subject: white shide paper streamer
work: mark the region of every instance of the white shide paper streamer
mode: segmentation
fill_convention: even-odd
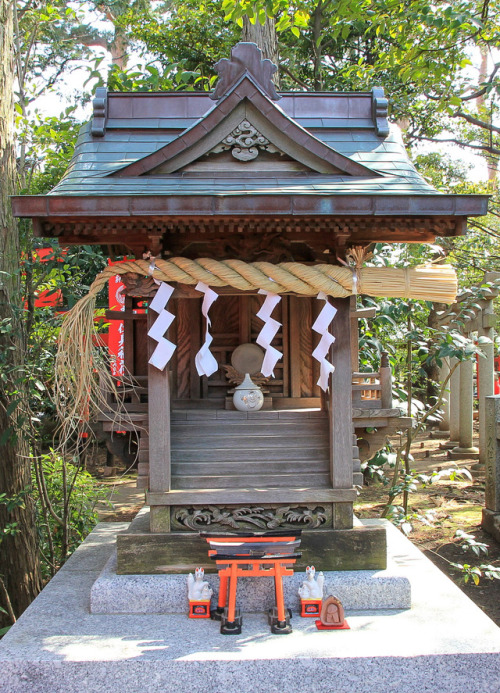
[[[197,371],[200,376],[204,375],[209,376],[218,370],[218,363],[212,354],[209,349],[213,339],[209,332],[211,322],[208,316],[209,309],[217,298],[218,294],[201,281],[196,286],[196,290],[204,294],[202,306],[202,313],[206,320],[206,326],[205,341],[201,348],[196,355],[195,360]]]
[[[274,376],[273,372],[277,362],[283,355],[279,350],[270,345],[280,327],[281,323],[271,317],[272,312],[281,299],[280,295],[260,289],[259,293],[266,296],[265,300],[257,315],[265,323],[260,332],[256,340],[257,344],[261,346],[265,349],[265,353],[261,369],[262,374],[266,377]]]
[[[317,318],[312,326],[313,330],[321,335],[319,343],[311,355],[320,363],[320,376],[317,383],[325,393],[328,389],[330,374],[334,372],[335,368],[326,358],[332,345],[335,341],[335,337],[329,332],[329,327],[337,311],[335,307],[330,304],[325,293],[321,292],[317,295],[317,299],[325,301],[325,304]]]
[[[150,305],[151,309],[158,313],[158,316],[148,332],[148,336],[159,342],[148,362],[160,370],[164,369],[174,353],[176,346],[164,336],[170,326],[175,318],[174,314],[167,310],[167,304],[174,290],[172,286],[164,282],[161,282],[158,290]]]

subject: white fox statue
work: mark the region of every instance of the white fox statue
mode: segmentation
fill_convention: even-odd
[[[298,590],[298,593],[301,599],[322,599],[324,586],[324,575],[321,571],[315,579],[315,566],[307,566],[306,570],[307,580],[302,583]]]
[[[204,569],[200,567],[201,568],[195,568],[195,576],[191,573],[189,574],[187,579],[188,591],[188,597],[190,601],[209,601],[214,591],[210,587],[207,581],[204,581]]]

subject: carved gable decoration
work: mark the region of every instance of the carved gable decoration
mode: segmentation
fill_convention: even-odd
[[[208,173],[233,171],[254,173],[269,171],[284,173],[297,171],[339,175],[346,172],[344,168],[335,165],[306,146],[300,145],[272,123],[248,101],[243,100],[209,132],[205,130],[200,133],[200,138],[192,145],[146,172],[142,175],[161,176],[176,173]],[[311,141],[320,144],[326,151],[328,148],[311,135],[307,134]]]
[[[214,67],[219,76],[215,89],[210,98],[217,101],[226,96],[229,92],[245,73],[250,77],[271,100],[276,101],[282,98],[277,94],[272,78],[277,70],[277,66],[267,59],[263,60],[261,51],[255,43],[245,42],[240,42],[232,48],[230,59],[222,59],[217,62]]]
[[[246,162],[257,158],[260,151],[266,151],[270,153],[277,153],[284,155],[282,151],[276,147],[247,120],[243,120],[233,131],[222,140],[222,142],[211,149],[207,154],[215,154],[226,151],[230,151],[232,155],[236,160]]]

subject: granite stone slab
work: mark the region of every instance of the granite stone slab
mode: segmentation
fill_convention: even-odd
[[[120,575],[116,573],[117,560],[114,552],[91,589],[91,612],[104,614],[145,613],[188,613],[187,583],[187,575]],[[341,600],[345,608],[355,610],[406,609],[411,607],[411,587],[408,578],[402,574],[397,574],[397,569],[382,571],[325,571],[324,597],[333,594]],[[237,590],[237,603],[245,613],[266,611],[275,604],[273,578],[239,578]],[[298,589],[306,577],[305,573],[297,572],[292,576],[283,578],[285,604],[294,611],[300,611]],[[205,579],[213,590],[212,605],[216,604],[219,585],[218,574],[206,574]]]
[[[112,534],[127,527],[117,523],[112,526],[101,524],[87,539],[67,566],[63,567],[0,643],[0,677],[3,693],[137,693],[141,691],[169,693],[219,693],[230,690],[252,693],[307,693],[316,692],[369,693],[397,691],[401,693],[455,693],[464,690],[498,693],[500,678],[500,629],[393,527],[387,526],[391,562],[405,571],[412,588],[412,609],[361,611],[346,609],[350,630],[331,632],[317,632],[313,619],[292,618],[293,633],[285,636],[271,634],[264,613],[244,613],[241,636],[221,636],[218,623],[207,620],[189,620],[185,614],[95,614],[90,612],[90,590],[113,552]],[[89,562],[79,563],[84,553]]]

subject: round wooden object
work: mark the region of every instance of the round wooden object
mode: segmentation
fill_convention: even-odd
[[[245,374],[246,373],[252,375],[260,372],[264,356],[264,352],[258,345],[251,343],[247,343],[238,346],[233,352],[231,358],[231,363],[234,368],[241,373]]]

